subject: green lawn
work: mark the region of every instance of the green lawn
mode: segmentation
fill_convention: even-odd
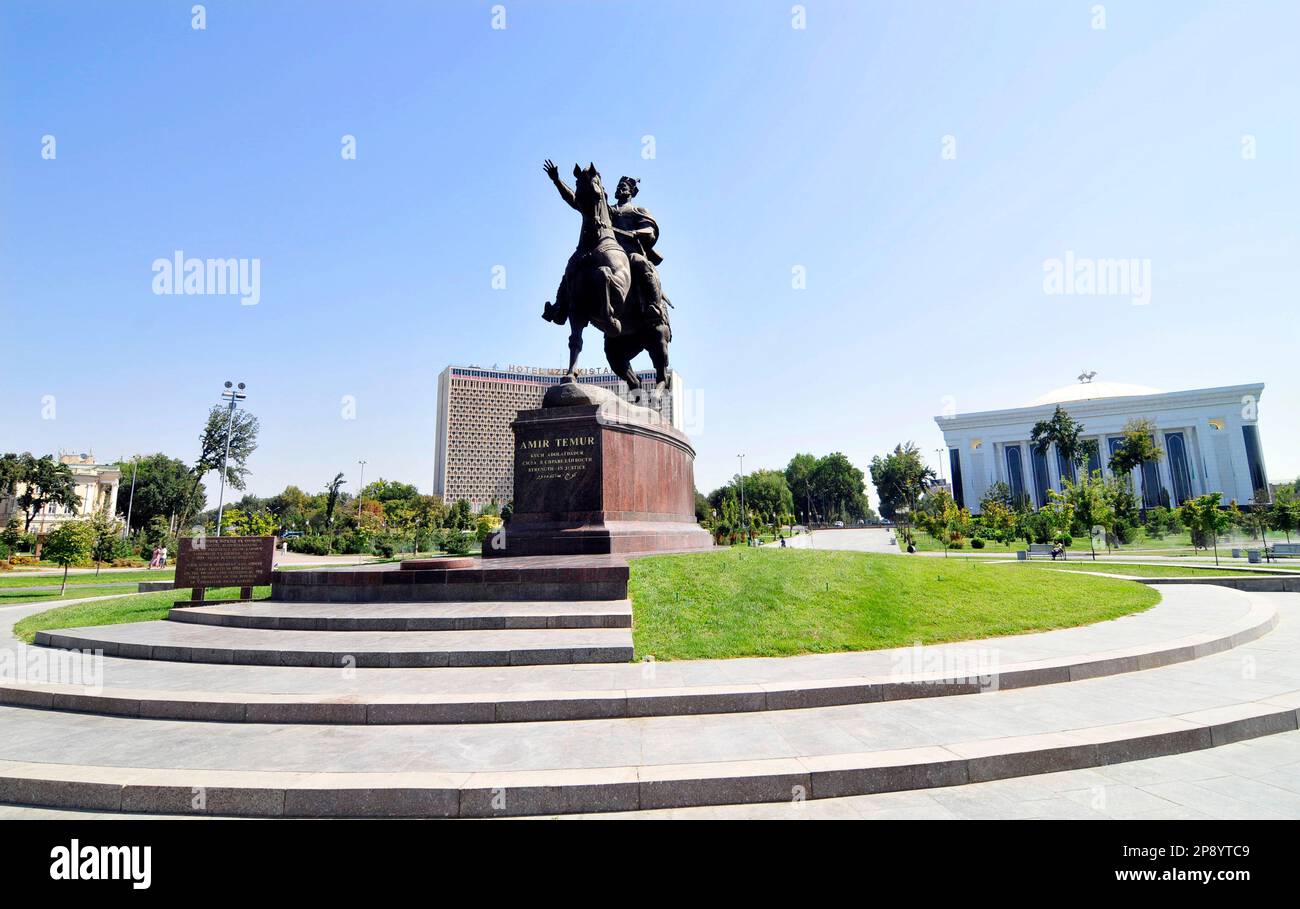
[[[130,593],[137,589],[135,584],[94,588],[69,586],[65,593],[61,594],[56,586],[53,590],[36,593],[11,591],[0,588],[0,606],[13,606],[50,601]]]
[[[67,580],[68,586],[102,583],[132,583],[137,581],[172,580],[174,576],[174,569],[148,571],[150,570],[104,572],[97,576],[93,574],[69,574]],[[30,587],[62,584],[62,574],[36,577],[24,576],[12,576],[7,573],[0,577],[0,589],[15,587]]]
[[[630,590],[634,611],[634,639],[637,658],[652,655],[657,659],[699,659],[863,650],[971,639],[1081,625],[1133,613],[1154,606],[1160,595],[1146,586],[1127,581],[1064,573],[1028,572],[1015,565],[990,565],[970,560],[911,559],[863,553],[785,549],[743,549],[632,560]]]
[[[178,591],[163,591],[153,593],[137,594],[88,603],[74,603],[29,616],[14,625],[14,637],[31,644],[37,631],[65,628],[157,620],[164,619],[178,597]],[[206,591],[205,597],[209,600],[238,598],[239,588],[215,588]],[[254,587],[254,599],[264,599],[270,595],[270,586]]]

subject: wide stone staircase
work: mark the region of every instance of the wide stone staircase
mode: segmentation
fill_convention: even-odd
[[[1159,586],[1163,602],[1144,613],[1085,627],[956,644],[774,659],[634,661],[627,563],[617,556],[420,562],[366,569],[277,572],[272,601],[175,609],[166,621],[41,632],[31,649],[0,632],[22,665],[39,666],[73,650],[103,650],[102,677],[93,682],[28,677],[0,681],[0,802],[108,811],[251,816],[519,816],[809,799],[942,786],[1086,767],[1201,749],[1296,728],[1300,696],[1300,594],[1246,592],[1219,586]],[[10,610],[10,620],[48,607]]]

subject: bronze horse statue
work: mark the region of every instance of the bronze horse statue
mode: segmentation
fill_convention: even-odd
[[[577,247],[569,260],[554,303],[546,302],[542,318],[570,326],[568,379],[576,382],[576,365],[583,346],[583,331],[589,323],[604,334],[604,349],[611,370],[626,382],[633,395],[640,398],[644,391],[630,361],[642,351],[648,352],[656,371],[655,396],[663,392],[668,386],[668,346],[672,338],[666,310],[667,298],[660,293],[653,270],[633,269],[623,243],[635,235],[616,226],[599,173],[592,163],[585,170],[574,164],[575,189],[570,191],[559,178],[556,167],[548,160],[544,168],[567,203],[581,214],[582,222]]]

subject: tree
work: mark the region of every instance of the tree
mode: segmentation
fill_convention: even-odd
[[[1217,544],[1218,536],[1230,527],[1231,521],[1229,514],[1220,508],[1221,493],[1214,492],[1187,501],[1178,511],[1184,524],[1192,531],[1194,540],[1197,533],[1210,540],[1214,550],[1216,567],[1219,563]]]
[[[10,518],[2,532],[0,532],[0,542],[3,542],[9,551],[10,560],[12,561],[14,551],[22,540],[24,535],[19,525],[18,518],[15,516]]]
[[[18,455],[9,454],[4,456],[4,464],[0,471],[0,481],[5,487],[0,494],[13,495],[20,485],[24,489],[17,497],[17,504],[25,518],[24,530],[29,532],[36,517],[50,504],[70,509],[77,509],[82,504],[71,469],[48,455],[38,458],[29,453]]]
[[[1096,538],[1098,528],[1105,534],[1113,528],[1115,519],[1114,503],[1115,491],[1109,483],[1101,478],[1101,471],[1093,471],[1090,476],[1086,473],[1075,481],[1064,479],[1062,497],[1072,508],[1073,520],[1082,531],[1088,534],[1092,558],[1096,560]]]
[[[276,522],[272,515],[265,511],[247,512],[235,507],[226,510],[223,517],[223,533],[230,536],[265,536],[273,534],[276,528]]]
[[[0,498],[4,498],[15,494],[17,486],[23,481],[24,470],[21,458],[15,453],[7,453],[0,456]]]
[[[1276,531],[1285,533],[1289,544],[1291,540],[1290,534],[1292,530],[1300,530],[1300,499],[1297,499],[1295,491],[1288,487],[1280,487],[1268,512],[1268,519],[1270,527]]]
[[[1062,459],[1069,465],[1076,465],[1082,456],[1086,458],[1089,448],[1080,437],[1084,429],[1082,424],[1074,419],[1058,404],[1051,419],[1038,421],[1031,430],[1031,442],[1035,451],[1044,455],[1050,447],[1055,445]]]
[[[923,462],[918,446],[910,442],[899,444],[886,458],[874,457],[870,465],[870,474],[880,502],[881,515],[888,520],[896,520],[899,508],[907,508],[909,512],[914,511],[921,496],[936,478],[936,473]]]
[[[811,454],[801,453],[794,456],[785,469],[785,480],[794,500],[804,508],[804,520],[805,524],[811,524],[812,476],[817,463],[817,458]]]
[[[1123,478],[1127,486],[1131,491],[1133,471],[1143,468],[1146,463],[1155,463],[1163,457],[1164,451],[1155,443],[1155,425],[1151,420],[1144,418],[1132,418],[1124,425],[1121,438],[1109,460],[1109,468],[1115,476]],[[1143,496],[1142,513],[1146,515],[1145,496]]]
[[[98,577],[101,563],[111,561],[116,554],[118,539],[123,524],[104,511],[94,513],[89,522],[93,535],[91,554],[96,566],[96,575]]]
[[[259,426],[257,418],[247,410],[231,413],[226,406],[214,405],[211,409],[200,437],[200,452],[191,471],[191,492],[185,503],[187,510],[182,513],[181,524],[187,524],[199,509],[192,506],[205,474],[214,471],[220,471],[225,460],[225,482],[234,489],[242,491],[245,487],[245,478],[249,472],[246,462],[256,449]],[[228,428],[229,432],[229,455],[226,459]]]
[[[985,512],[992,505],[999,505],[1007,509],[1012,509],[1017,503],[1013,502],[1012,488],[1004,481],[998,480],[990,485],[981,499],[980,505],[981,513]]]
[[[275,517],[278,528],[298,528],[305,525],[311,505],[311,497],[295,485],[289,485],[280,493],[270,498],[266,503],[266,509]]]
[[[191,472],[181,460],[159,453],[117,462],[116,467],[121,472],[123,481],[119,486],[116,507],[117,513],[130,515],[130,532],[145,527],[154,517],[161,516],[168,519],[202,511],[206,504],[206,493],[202,484],[193,485]],[[133,497],[131,479],[134,472],[134,493]]]
[[[746,508],[759,517],[761,523],[773,523],[793,510],[793,498],[787,483],[784,471],[761,469],[749,473],[744,479]]]
[[[991,499],[982,503],[979,518],[985,533],[993,539],[1004,544],[1008,544],[1017,538],[1017,516],[1015,511],[997,499]]]
[[[818,460],[812,473],[813,498],[821,503],[824,513],[828,519],[836,517],[855,520],[866,518],[870,513],[865,494],[865,474],[855,467],[845,455],[839,452],[833,452]]]
[[[916,514],[917,523],[931,535],[943,543],[945,559],[950,547],[961,540],[969,529],[970,516],[966,509],[958,507],[949,492],[943,488],[936,488],[927,494]]]
[[[325,512],[325,522],[327,528],[332,526],[334,513],[336,507],[338,503],[341,487],[346,483],[343,472],[339,472],[335,476],[327,485],[327,498]]]
[[[1037,512],[1051,540],[1063,543],[1068,546],[1072,540],[1070,533],[1074,523],[1074,507],[1065,494],[1054,490],[1048,490],[1049,503]]]
[[[471,529],[474,524],[472,507],[468,500],[460,499],[454,503],[448,516],[448,526],[454,529],[461,530]]]
[[[697,523],[702,525],[707,525],[711,518],[711,511],[708,498],[697,489],[694,491],[695,503],[695,512]]]
[[[45,557],[64,567],[61,591],[61,596],[66,590],[68,568],[73,564],[87,560],[90,556],[95,540],[95,532],[89,521],[69,521],[62,524],[47,536],[44,549]]]

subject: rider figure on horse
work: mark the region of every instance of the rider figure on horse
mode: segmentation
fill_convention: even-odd
[[[657,222],[646,209],[632,205],[631,201],[639,192],[639,179],[623,176],[618,182],[615,193],[616,205],[609,207],[615,238],[627,254],[644,321],[652,325],[665,324],[667,320],[660,280],[655,266],[662,262],[662,257],[654,248],[660,234]],[[570,298],[563,278],[554,305],[545,304],[543,318],[563,326],[569,314]],[[575,210],[579,209],[574,192],[563,181],[555,164],[548,159],[544,164],[544,169],[564,201]],[[606,331],[607,336],[621,334],[622,326],[611,306],[605,316],[613,331]],[[566,278],[586,254],[580,249],[573,254],[566,268]]]

